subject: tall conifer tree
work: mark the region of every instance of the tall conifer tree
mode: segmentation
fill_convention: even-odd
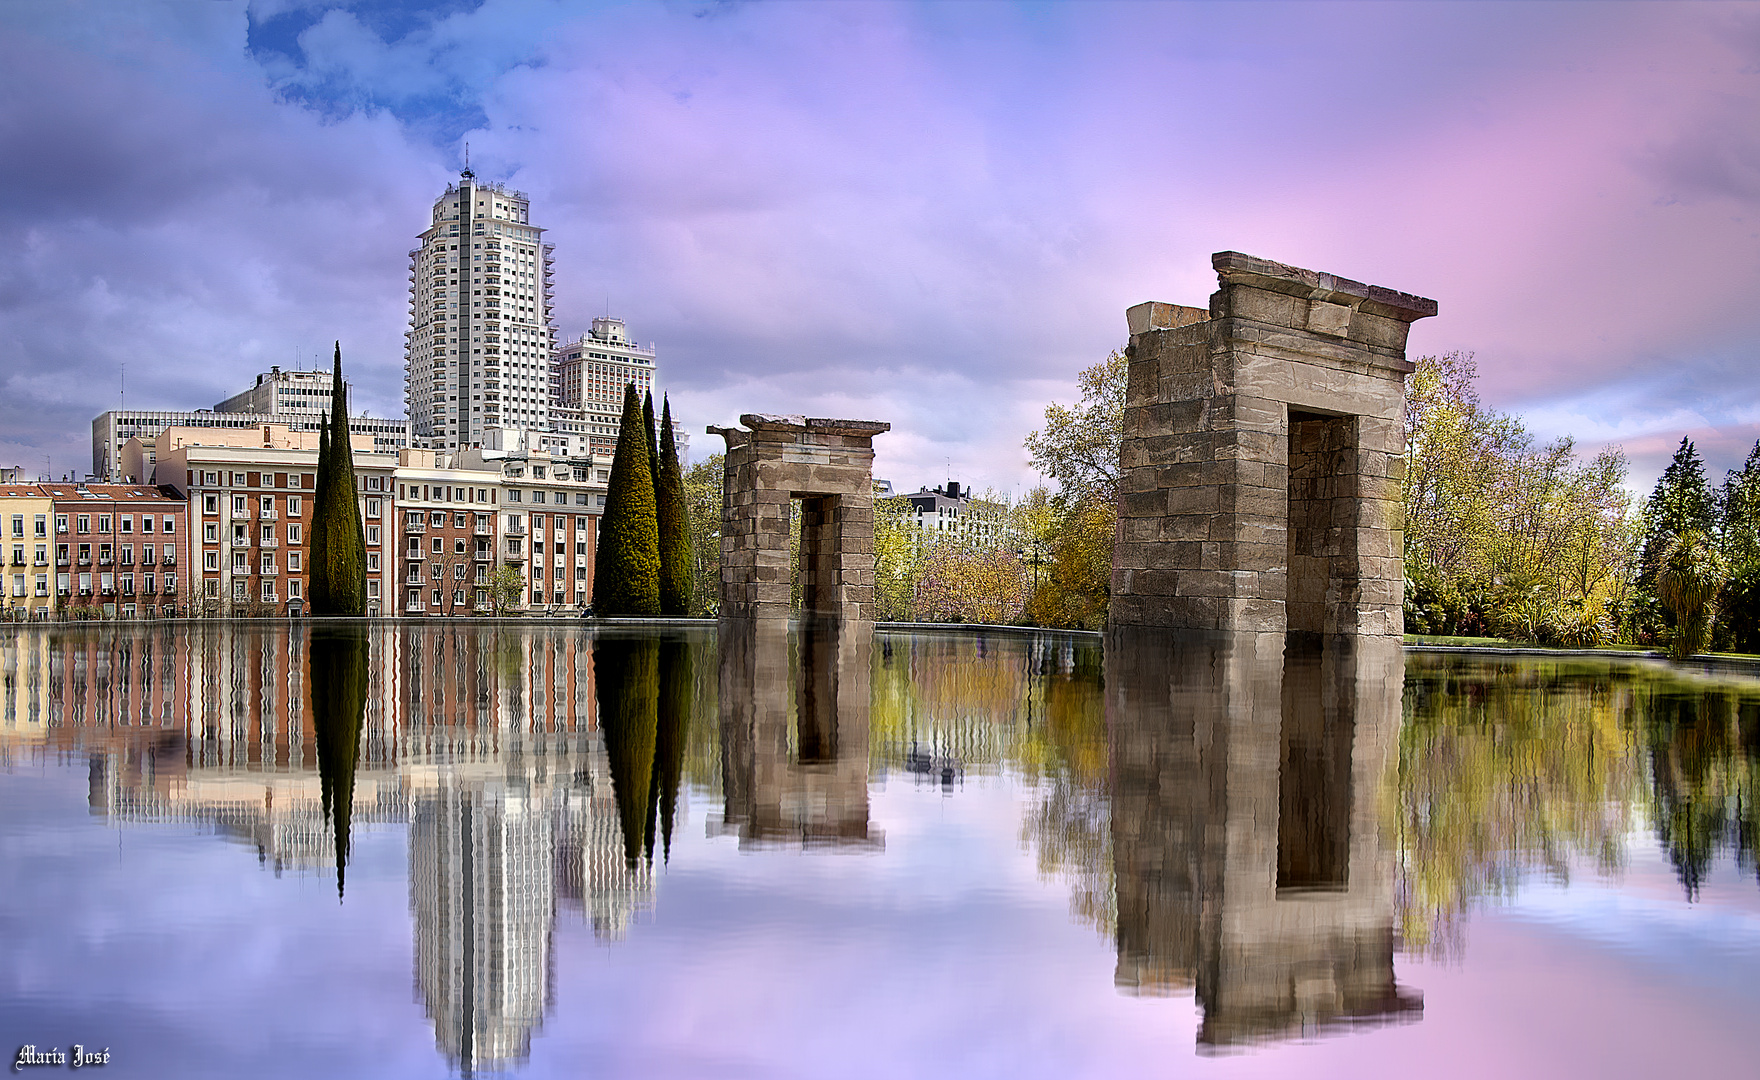
[[[598,539],[593,597],[596,614],[612,616],[654,616],[660,614],[660,557],[653,470],[648,453],[650,438],[642,433],[642,405],[633,383],[627,384],[619,434]]]
[[[644,429],[648,437],[649,460],[653,475],[655,489],[657,493],[660,485],[660,461],[656,436],[655,415],[652,404],[651,391],[644,391],[642,414]]]
[[[669,616],[689,615],[692,588],[693,566],[691,543],[691,524],[670,413],[669,400],[664,400],[660,430],[660,462],[657,485],[657,512],[660,546],[660,594],[662,614]]]
[[[318,615],[359,615],[365,613],[366,599],[364,524],[360,514],[349,433],[346,389],[341,373],[340,345],[337,341],[334,355],[331,417],[339,418],[332,424],[327,417],[321,437],[312,527],[311,569],[308,602],[311,613]]]

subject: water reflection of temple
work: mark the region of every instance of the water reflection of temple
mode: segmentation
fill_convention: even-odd
[[[337,864],[334,819],[324,811],[324,785],[349,792],[347,814],[355,829],[376,824],[407,824],[415,977],[442,1051],[463,1074],[500,1069],[523,1059],[551,1001],[551,934],[558,912],[577,911],[600,937],[619,938],[654,894],[652,865],[630,862],[592,689],[591,637],[579,631],[488,633],[461,626],[377,626],[363,633],[367,675],[356,756],[344,786],[323,775],[319,751],[322,702],[315,700],[308,662],[312,641],[304,628],[200,623],[191,625],[30,627],[0,641],[0,742],[8,751],[88,759],[91,811],[118,823],[184,821],[253,848],[274,870],[324,873]]]
[[[1108,640],[1106,683],[1111,744],[1119,986],[1134,994],[1194,991],[1204,1013],[1199,1046],[1211,1048],[1414,1016],[1422,1009],[1420,995],[1397,984],[1394,971],[1394,850],[1380,823],[1377,802],[1400,722],[1403,657],[1397,643],[1306,645],[1279,635],[1252,635],[1170,645],[1164,635],[1115,633]]]
[[[794,632],[778,620],[723,621],[718,633],[720,726],[725,807],[720,830],[737,835],[743,848],[782,845],[879,849],[884,836],[869,820],[869,739],[873,632],[871,625],[807,620]]]

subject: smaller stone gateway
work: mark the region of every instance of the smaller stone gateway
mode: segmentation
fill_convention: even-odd
[[[1228,251],[1211,257],[1220,282],[1207,310],[1151,302],[1129,308],[1129,373],[1109,619],[1113,624],[1190,630],[1398,636],[1403,632],[1403,418],[1406,339],[1411,322],[1436,314],[1436,301]]]
[[[739,420],[751,430],[709,425],[707,433],[722,436],[726,443],[721,551],[721,617],[725,619],[787,619],[791,612],[790,500],[802,499],[801,555],[803,582],[802,614],[850,622],[873,622],[875,615],[873,519],[872,436],[890,430],[889,422],[744,413]]]

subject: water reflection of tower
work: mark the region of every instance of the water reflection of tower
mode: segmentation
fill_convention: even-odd
[[[1417,993],[1397,986],[1393,966],[1393,856],[1375,805],[1400,718],[1402,656],[1397,642],[1330,640],[1324,650],[1266,633],[1169,646],[1164,636],[1114,630],[1107,642],[1107,709],[1112,738],[1113,838],[1118,919],[1118,984],[1132,993],[1161,993],[1192,989],[1205,1013],[1199,1043],[1208,1048],[1414,1016],[1423,1007]]]
[[[454,769],[434,786],[414,793],[410,835],[410,893],[416,928],[416,967],[419,986],[435,1026],[436,1041],[455,1068],[467,1075],[526,1058],[533,1031],[542,1024],[550,987],[550,938],[554,908],[552,864],[553,821],[541,794],[523,777],[474,776]]]

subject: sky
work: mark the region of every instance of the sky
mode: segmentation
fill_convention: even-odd
[[[1410,355],[1473,351],[1487,403],[1521,416],[1539,437],[1624,446],[1636,491],[1647,491],[1683,434],[1696,440],[1714,480],[1742,462],[1760,429],[1760,4],[558,3],[542,0],[419,3],[7,1],[0,15],[0,464],[59,474],[90,470],[90,420],[109,407],[207,408],[273,365],[312,367],[339,338],[361,407],[401,416],[409,253],[435,199],[463,166],[525,192],[555,251],[557,329],[571,339],[608,311],[658,351],[660,379],[699,459],[721,443],[702,429],[756,411],[884,420],[875,473],[909,489],[946,480],[1012,492],[1037,481],[1021,442],[1051,401],[1073,402],[1077,373],[1126,342],[1124,308],[1150,298],[1200,306],[1216,285],[1209,254],[1231,249],[1435,298],[1441,313],[1413,327]]]

